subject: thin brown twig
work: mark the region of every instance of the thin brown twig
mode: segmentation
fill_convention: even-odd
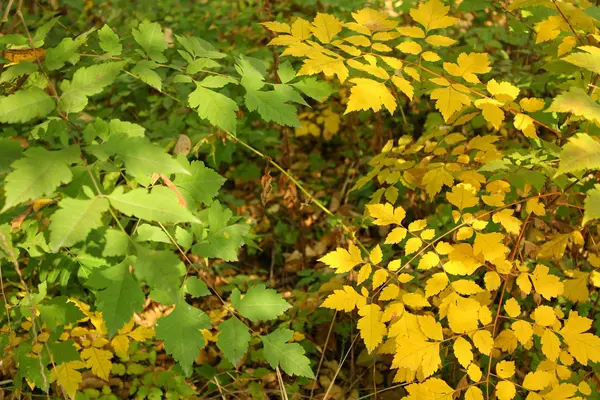
[[[562,17],[568,25],[571,30],[577,38],[583,47],[586,44],[582,38],[581,38],[572,25],[570,21],[567,17],[563,12],[557,3],[556,0],[552,0],[552,2]]]

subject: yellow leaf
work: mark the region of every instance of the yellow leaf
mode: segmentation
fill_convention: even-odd
[[[535,199],[531,199],[526,202],[526,212],[528,213],[532,213],[532,212],[536,215],[540,216],[544,216],[545,214],[545,208],[543,203],[539,202],[539,198],[533,198]]]
[[[568,347],[569,351],[574,358],[583,365],[587,365],[588,361],[596,362],[600,362],[600,338],[591,333],[584,333],[591,328],[592,320],[588,318],[582,317],[575,311],[571,311],[569,317],[564,326],[560,331],[560,333]]]
[[[466,391],[464,396],[464,400],[484,400],[484,398],[482,390],[475,386],[470,386]]]
[[[496,336],[494,346],[506,352],[510,353],[514,352],[517,347],[518,343],[515,333],[510,329],[504,329],[500,334]]]
[[[348,251],[342,248],[338,248],[322,257],[318,261],[322,262],[335,269],[337,273],[343,273],[348,272],[358,264],[362,263],[362,259],[359,248],[352,243],[350,243]]]
[[[521,291],[526,294],[526,295],[530,293],[532,289],[532,284],[529,277],[529,274],[525,273],[518,275],[516,282]]]
[[[405,249],[405,253],[406,255],[411,254],[419,250],[422,244],[422,240],[419,238],[414,237],[409,239],[406,243]]]
[[[397,368],[407,368],[413,371],[422,370],[425,376],[429,376],[439,369],[441,365],[441,360],[439,355],[440,349],[440,343],[427,341],[422,337],[401,336],[396,338],[396,353],[393,362],[392,367]]]
[[[380,246],[378,244],[371,252],[369,256],[370,262],[375,265],[380,263],[381,262],[383,258],[383,254]]]
[[[566,36],[568,37],[564,37],[561,43],[558,47],[557,56],[561,56],[568,53],[576,46],[577,42],[577,40],[575,36]]]
[[[420,75],[418,71],[414,68],[410,67],[405,67],[403,70],[403,72],[415,80],[420,82]]]
[[[479,318],[480,322],[484,325],[489,325],[492,321],[492,316],[491,311],[487,306],[483,305],[482,305],[479,311]],[[485,295],[485,293],[482,294]]]
[[[412,308],[417,309],[430,306],[430,304],[424,296],[420,294],[416,293],[406,293],[402,295],[402,300],[404,304]]]
[[[520,233],[521,221],[513,216],[514,210],[506,208],[494,214],[492,218],[495,223],[500,223],[508,233],[516,234]]]
[[[429,315],[418,315],[417,318],[421,329],[424,334],[430,339],[438,341],[442,341],[443,339],[442,326],[433,316]]]
[[[431,35],[426,38],[425,41],[433,46],[440,47],[447,47],[452,45],[456,43],[456,40],[450,38],[446,36],[438,35]]]
[[[398,276],[398,281],[401,283],[407,283],[413,280],[414,278],[415,277],[407,273],[403,273]],[[391,267],[390,270],[392,270]]]
[[[496,364],[496,372],[499,377],[505,379],[511,378],[515,373],[516,369],[515,368],[515,362],[513,361],[507,361],[503,360]]]
[[[584,302],[589,300],[589,291],[587,285],[590,277],[590,273],[581,272],[576,270],[577,271],[573,271],[573,279],[566,279],[563,281],[564,289],[563,295],[568,299],[574,302]]]
[[[398,21],[389,20],[389,14],[384,13],[370,8],[366,8],[353,13],[351,14],[357,23],[368,28],[372,32],[389,30],[394,28],[398,25]]]
[[[541,339],[542,349],[543,354],[550,360],[554,362],[559,357],[561,344],[560,340],[550,329],[545,329]]]
[[[469,243],[460,243],[454,246],[454,250],[448,255],[449,261],[444,264],[444,271],[453,275],[472,275],[479,267],[483,265],[483,256],[473,254],[473,249]]]
[[[500,107],[503,104],[496,100],[490,99],[479,99],[474,102],[474,105],[478,108],[482,110],[482,114],[486,120],[492,124],[496,130],[500,129],[501,125],[505,118],[505,114]]]
[[[478,293],[483,292],[482,288],[474,282],[469,280],[461,279],[451,283],[453,289],[460,294],[468,296],[474,294]]]
[[[419,262],[418,267],[419,270],[428,270],[432,268],[437,265],[440,261],[439,257],[435,252],[431,251],[429,251],[423,255]]]
[[[465,226],[458,229],[457,234],[457,239],[460,241],[465,240],[473,236],[474,231],[471,227],[467,226]]]
[[[504,258],[506,253],[510,250],[502,243],[504,239],[504,235],[496,232],[486,234],[477,232],[476,235],[473,248],[474,254],[482,254],[485,260],[492,261],[497,259]]]
[[[454,205],[462,211],[465,208],[473,207],[479,203],[479,199],[476,195],[476,191],[474,187],[467,183],[460,183],[452,187],[452,191],[445,194],[449,202]]]
[[[449,187],[453,185],[454,179],[452,175],[443,167],[434,168],[430,170],[424,175],[422,179],[422,183],[425,187],[425,189],[431,199],[438,193],[439,193],[444,185]]]
[[[533,334],[533,330],[530,323],[522,320],[518,320],[513,323],[511,327],[514,332],[516,337],[521,344],[525,344],[531,339]]]
[[[387,236],[385,242],[385,244],[396,244],[402,241],[405,237],[407,233],[406,229],[402,227],[395,227]]]
[[[104,380],[108,380],[110,372],[112,365],[111,359],[113,354],[109,351],[94,347],[91,347],[81,350],[81,356],[84,361],[85,359],[86,367],[91,368],[92,372],[97,376]]]
[[[365,36],[361,35],[354,35],[343,39],[346,41],[356,46],[367,47],[371,45],[371,41]]]
[[[564,286],[559,277],[549,274],[549,269],[546,265],[539,264],[530,276],[536,291],[541,295],[548,300],[550,300],[554,297],[560,296],[564,290]]]
[[[534,139],[538,138],[536,129],[533,118],[525,114],[520,113],[515,116],[513,122],[514,127],[519,130],[522,131],[525,136]]]
[[[555,312],[551,307],[546,305],[543,305],[536,308],[532,316],[536,323],[542,326],[552,326],[557,321]]]
[[[479,302],[472,298],[463,298],[457,295],[454,300],[450,302],[448,309],[448,320],[450,328],[452,331],[458,334],[463,333],[467,333],[475,330],[478,328],[479,322],[478,314],[481,306]]]
[[[535,25],[536,31],[537,31],[536,44],[548,41],[553,40],[560,34],[561,30],[568,30],[569,28],[567,24],[563,20],[560,16],[551,16]]]
[[[122,358],[126,358],[128,353],[129,347],[129,338],[125,335],[116,335],[111,341],[111,345],[116,355]]]
[[[62,363],[53,368],[51,372],[51,381],[57,381],[61,387],[65,390],[67,395],[72,399],[75,399],[76,393],[82,380],[83,382],[82,374],[76,370],[86,367],[84,363],[80,361],[72,361],[70,362]]]
[[[472,345],[468,341],[462,337],[458,337],[456,341],[454,342],[453,347],[454,354],[457,359],[461,365],[465,368],[469,366],[473,359]]]
[[[415,38],[423,38],[425,37],[425,33],[421,28],[414,26],[404,26],[402,27],[395,28],[401,35],[410,37]]]
[[[543,99],[537,98],[522,98],[519,103],[522,108],[526,111],[532,113],[540,110],[545,107],[545,103]]]
[[[424,229],[427,225],[427,220],[425,219],[420,219],[414,221],[410,223],[408,227],[408,231],[412,233],[420,231]]]
[[[494,78],[487,83],[487,88],[488,92],[494,96],[497,100],[503,103],[507,103],[512,101],[516,99],[520,91],[520,89],[510,83],[505,81],[498,83]]]
[[[399,290],[398,286],[394,284],[390,284],[385,287],[382,291],[379,297],[380,302],[381,301],[392,300],[397,298],[399,294]]]
[[[354,111],[366,110],[371,109],[374,111],[380,111],[383,105],[392,115],[396,108],[396,100],[384,84],[370,79],[362,78],[354,78],[349,81],[355,84],[351,89],[351,93],[348,101],[346,110],[344,114]]]
[[[396,48],[404,53],[416,55],[422,52],[422,47],[417,42],[411,41],[405,41],[396,47]]]
[[[385,204],[368,204],[366,207],[371,217],[376,219],[372,222],[376,225],[386,225],[395,224],[400,225],[406,214],[405,210],[401,207],[394,208],[392,204],[387,203]]]
[[[341,44],[341,42],[336,40],[333,44],[334,45],[338,48],[351,55],[352,56],[357,57],[361,55],[361,51],[357,48],[356,47],[347,45]]]
[[[365,35],[371,35],[371,31],[366,27],[362,25],[355,22],[347,22],[343,24],[344,27],[358,33]]]
[[[498,289],[501,283],[501,279],[497,272],[495,271],[490,271],[485,274],[484,279],[485,285],[487,290],[489,291],[493,291]]]
[[[455,85],[448,85],[448,86],[435,89],[431,93],[430,98],[436,100],[436,109],[440,111],[443,117],[446,122],[450,119],[455,112],[460,111],[463,107],[471,104],[471,100],[469,96],[457,90]]]
[[[516,394],[516,388],[513,383],[509,381],[504,380],[497,383],[496,388],[496,397],[500,400],[510,400],[514,398]]]
[[[422,53],[421,56],[425,61],[434,62],[441,60],[441,58],[437,53],[430,51],[426,51]]]
[[[491,71],[488,55],[487,53],[461,53],[458,58],[456,63],[452,63],[444,62],[443,65],[444,69],[452,76],[461,77],[470,83],[480,83],[480,81],[476,75],[477,74],[483,74]]]
[[[264,26],[268,29],[273,32],[284,33],[288,33],[292,32],[290,27],[287,23],[283,23],[274,21],[270,22],[265,22],[260,24]]]
[[[385,283],[389,274],[387,270],[381,268],[376,271],[373,276],[373,287],[374,289],[380,286],[384,283]]]
[[[453,246],[449,243],[444,241],[438,241],[436,245],[436,251],[441,255],[446,255],[450,253],[454,250]]]
[[[366,281],[370,277],[372,270],[371,264],[364,264],[359,271],[357,279],[357,282],[359,285]]]
[[[381,322],[383,313],[378,305],[374,304],[369,304],[360,308],[358,312],[361,317],[358,322],[357,326],[364,341],[368,351],[370,353],[382,342],[387,330],[385,324]]]
[[[529,372],[524,378],[522,386],[527,389],[537,391],[542,390],[546,387],[550,385],[553,378],[549,372],[545,371],[538,371],[534,372]]]
[[[380,54],[379,58],[392,68],[395,69],[401,69],[403,65],[402,61],[399,59],[394,57],[382,56]]]
[[[467,373],[469,377],[472,381],[477,382],[481,379],[482,375],[482,372],[478,365],[474,364],[476,363],[471,363],[467,369]]]
[[[313,21],[313,25],[311,29],[312,33],[318,38],[320,42],[325,44],[330,43],[333,39],[342,29],[342,24],[340,20],[334,16],[327,14],[321,13],[317,13],[317,15]]]
[[[350,312],[356,307],[360,309],[366,305],[367,299],[363,296],[355,291],[353,287],[346,285],[344,285],[342,289],[334,290],[334,293],[328,296],[326,300],[323,302],[322,307],[343,311]]]
[[[412,101],[413,99],[414,93],[414,89],[413,87],[408,80],[405,79],[396,75],[394,75],[391,79],[394,85],[401,91]]]
[[[578,386],[578,391],[587,396],[591,395],[592,391],[591,387],[590,386],[587,382],[583,381],[581,381]]]
[[[333,58],[318,51],[313,51],[307,54],[308,58],[303,61],[303,65],[298,72],[298,76],[307,75],[313,75],[321,72],[327,76],[331,76],[336,75],[342,84],[347,79],[349,72],[344,64],[344,60],[341,58]]]
[[[428,298],[439,293],[447,287],[449,280],[445,272],[441,272],[432,275],[427,281],[425,287],[425,296]]]
[[[374,62],[362,63],[355,59],[351,59],[346,62],[350,67],[366,72],[378,78],[388,80],[389,76],[388,72],[383,68],[376,65],[376,61]],[[365,59],[369,60],[371,59],[367,59],[367,56],[364,56]]]
[[[382,43],[374,43],[371,48],[376,51],[381,52],[391,52],[393,49],[386,45]]]
[[[485,330],[478,330],[473,336],[472,340],[475,346],[482,354],[489,355],[494,345],[494,341],[490,332]]]
[[[547,242],[540,246],[538,250],[537,257],[543,259],[553,259],[560,260],[564,255],[565,250],[569,240],[570,234],[556,234],[551,240]]]
[[[128,334],[128,336],[134,340],[142,343],[147,340],[153,338],[155,334],[154,329],[153,329],[149,327],[140,326]]]
[[[312,36],[311,29],[311,23],[301,18],[297,18],[292,24],[291,29],[291,34],[300,40],[304,40],[308,39]]]
[[[378,41],[388,41],[393,40],[401,36],[400,33],[394,32],[376,32],[372,37],[373,40]]]
[[[401,260],[397,259],[396,260],[392,260],[390,263],[389,262],[387,267],[391,272],[396,271],[400,268],[402,264]]]
[[[420,4],[417,9],[411,9],[410,14],[413,19],[424,27],[426,31],[444,28],[454,25],[459,20],[456,18],[448,16],[449,6],[445,6],[440,0],[431,0]]]
[[[504,308],[508,316],[512,318],[516,318],[521,314],[521,310],[520,306],[517,301],[513,298],[511,298],[506,301]]]

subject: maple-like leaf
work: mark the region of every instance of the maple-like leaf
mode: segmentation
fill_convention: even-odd
[[[556,174],[561,174],[589,169],[600,169],[600,142],[594,139],[586,133],[580,133],[570,138],[568,143],[564,145],[560,155],[560,159],[559,168]]]
[[[108,380],[112,366],[112,362],[110,361],[113,355],[110,351],[95,347],[93,344],[92,346],[85,348],[81,351],[81,357],[85,362],[87,367],[90,368],[95,375],[104,380]]]
[[[592,327],[592,320],[586,317],[582,317],[575,311],[571,311],[568,319],[565,323],[563,328],[559,332],[565,341],[572,356],[583,365],[587,365],[589,361],[596,362],[600,362],[600,338],[591,333],[585,333]]]
[[[564,92],[554,98],[552,103],[549,108],[544,111],[551,112],[572,113],[573,115],[582,117],[597,124],[600,124],[600,105],[595,101],[582,89],[572,85],[568,92]]]
[[[341,274],[342,273],[348,272],[357,265],[363,262],[360,252],[360,249],[352,243],[350,243],[348,251],[342,248],[338,248],[319,259],[320,262],[322,262],[335,269],[337,273]]]
[[[366,110],[371,109],[376,112],[381,110],[384,106],[392,115],[396,108],[396,100],[389,90],[384,84],[371,79],[361,78],[354,78],[349,81],[355,85],[351,89],[351,93],[348,100],[347,107],[344,114],[354,111]]]
[[[388,203],[384,204],[370,204],[366,205],[369,215],[376,219],[372,222],[376,225],[382,225],[382,226],[394,224],[399,225],[401,224],[406,215],[405,211],[402,207],[398,207],[394,208],[393,204]]]
[[[451,75],[457,77],[461,77],[466,81],[470,83],[480,83],[480,81],[476,74],[483,74],[491,71],[489,58],[487,53],[461,53],[457,59],[457,63],[443,62],[443,68]]]
[[[334,16],[327,14],[321,13],[317,13],[317,15],[314,19],[311,29],[312,34],[317,37],[322,44],[330,43],[333,39],[342,29],[342,24],[340,20]]]
[[[344,285],[342,289],[334,290],[334,293],[328,296],[326,300],[323,302],[322,307],[333,309],[340,311],[342,310],[348,312],[352,311],[356,307],[361,308],[366,305],[367,299],[362,295],[356,292],[352,286]]]
[[[476,191],[474,187],[467,183],[460,183],[457,185],[453,186],[451,192],[446,193],[446,197],[450,203],[458,207],[461,211],[465,208],[469,208],[474,206],[479,203],[479,199],[476,195]]]
[[[305,351],[303,347],[297,343],[287,343],[293,336],[293,331],[281,328],[267,335],[260,337],[264,347],[263,351],[266,358],[272,368],[281,367],[287,374],[301,376],[313,379],[316,378],[310,367],[310,360],[304,355]]]
[[[436,109],[440,111],[445,121],[448,121],[454,113],[462,109],[463,107],[471,104],[471,100],[469,96],[461,91],[458,90],[459,85],[452,85],[448,84],[443,87],[438,88],[432,91],[430,96],[432,100],[437,100],[435,104]]]
[[[509,250],[503,243],[504,237],[501,233],[481,233],[477,232],[473,248],[475,254],[482,254],[486,260],[491,261],[504,257]]]
[[[424,27],[426,31],[444,28],[454,25],[459,20],[456,18],[448,16],[449,6],[445,6],[440,0],[431,0],[420,4],[418,8],[410,10],[410,14],[413,19]]]
[[[424,185],[427,193],[431,199],[438,193],[439,193],[444,185],[451,187],[454,182],[454,177],[448,172],[444,166],[439,166],[441,167],[431,169],[423,176],[422,181],[422,185]]]

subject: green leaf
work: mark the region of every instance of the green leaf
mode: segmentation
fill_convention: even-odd
[[[321,81],[317,81],[316,78],[306,78],[298,82],[291,85],[300,90],[301,92],[317,101],[321,102],[328,98],[334,91],[328,83]]]
[[[247,108],[251,111],[257,111],[265,122],[273,121],[281,125],[288,126],[297,127],[301,126],[296,114],[296,107],[285,103],[285,99],[275,91],[262,91],[250,90],[246,87],[247,91],[245,97],[245,101]]]
[[[191,212],[179,204],[176,194],[164,186],[155,186],[150,193],[146,189],[140,188],[132,190],[126,193],[122,193],[124,187],[118,186],[113,193],[106,197],[110,200],[112,206],[124,214],[149,221],[154,221],[164,223],[195,222],[201,222]]]
[[[207,88],[221,88],[230,83],[238,83],[234,78],[227,76],[216,76],[212,75],[204,78],[202,81],[198,82],[198,85]]]
[[[59,326],[67,325],[75,322],[85,317],[81,310],[73,303],[68,301],[68,297],[64,296],[58,296],[44,304],[40,304],[36,307],[39,310],[42,321],[47,325],[47,327],[53,331]]]
[[[247,351],[251,336],[248,327],[238,319],[233,317],[222,322],[219,326],[219,334],[217,342],[218,347],[223,353],[226,359],[234,365],[238,363]]]
[[[572,53],[562,58],[562,60],[568,62],[577,66],[588,70],[597,74],[600,73],[600,49],[596,47],[592,46],[582,46],[577,49],[582,50],[586,52],[578,52]]]
[[[128,61],[120,61],[118,62],[111,62],[94,65],[88,67],[80,68],[75,72],[71,81],[63,80],[60,85],[62,93],[60,97],[60,104],[64,112],[69,113],[81,112],[86,106],[88,101],[88,97],[101,93],[105,87],[113,83],[120,72]]]
[[[63,39],[59,45],[46,51],[44,62],[44,66],[47,71],[52,71],[60,69],[68,62],[73,65],[79,61],[80,55],[76,52],[78,48],[86,42],[88,37],[97,28],[93,28],[80,35],[74,40],[68,37]]]
[[[118,35],[106,24],[98,31],[98,35],[100,40],[99,44],[102,49],[106,52],[113,56],[120,55],[123,49],[122,45],[120,44]]]
[[[315,377],[310,367],[310,360],[304,355],[305,351],[303,347],[297,343],[287,343],[293,336],[293,331],[286,329],[279,329],[266,336],[261,336],[264,348],[264,356],[272,368],[279,366],[289,375],[295,375],[315,379]]]
[[[23,149],[18,141],[5,138],[0,138],[0,174],[7,173],[11,171],[10,165],[21,157]]]
[[[134,265],[134,270],[135,274],[138,279],[147,283],[152,290],[151,298],[165,305],[170,305],[176,302],[181,284],[181,277],[185,274],[186,270],[182,262],[178,256],[171,251],[157,250],[150,250],[142,246],[136,246],[138,257]]]
[[[594,189],[588,191],[584,203],[584,215],[582,223],[584,225],[591,220],[596,219],[600,219],[600,184],[596,184]]]
[[[210,295],[211,293],[205,283],[196,277],[192,276],[187,279],[185,283],[185,291],[191,295],[197,298]]]
[[[296,77],[296,73],[291,64],[289,61],[285,61],[285,62],[280,64],[277,72],[280,80],[283,84],[287,83],[294,79]]]
[[[167,48],[167,43],[161,27],[158,23],[152,23],[148,21],[144,21],[139,25],[137,29],[133,29],[132,33],[135,40],[144,50],[147,56],[157,62],[162,63],[166,62],[167,58],[162,54]]]
[[[21,76],[30,74],[38,70],[38,64],[31,62],[22,62],[12,66],[5,69],[5,70],[0,76],[0,83],[8,82],[12,80]]]
[[[145,298],[144,294],[137,282],[129,271],[129,267],[131,263],[130,259],[126,258],[122,263],[105,269],[95,269],[90,276],[86,284],[92,288],[100,290],[96,297],[96,305],[98,310],[102,312],[109,336],[113,335],[127,323],[132,317],[134,313],[138,313],[142,311]]]
[[[235,307],[240,314],[253,322],[272,320],[283,314],[287,310],[292,307],[273,289],[267,289],[264,284],[259,284],[250,288],[246,294]]]
[[[171,240],[163,230],[159,227],[148,224],[140,224],[137,229],[135,239],[138,242],[150,241],[155,242],[160,242],[164,243],[171,244]]]
[[[164,342],[165,349],[181,366],[186,375],[190,374],[192,369],[192,365],[205,343],[201,329],[210,329],[211,325],[210,318],[202,311],[187,304],[183,298],[179,298],[174,310],[167,316],[159,319],[157,323],[156,332],[156,337]]]
[[[580,133],[570,138],[568,143],[564,145],[560,155],[560,161],[557,175],[584,170],[600,169],[600,143],[588,135],[583,133]]]
[[[208,258],[220,258],[226,261],[238,261],[238,250],[244,243],[243,237],[249,232],[249,226],[240,224],[226,225],[232,216],[232,212],[227,208],[222,207],[218,201],[213,203],[209,209],[205,211],[208,215],[209,229],[209,233],[206,238],[192,247],[192,253]]]
[[[111,228],[106,231],[104,238],[105,238],[105,245],[102,254],[103,257],[108,257],[123,256],[127,254],[129,243],[129,236],[125,233],[120,230]]]
[[[44,91],[37,87],[30,87],[24,90],[21,90],[9,96],[0,97],[0,123],[24,123],[37,118],[42,118],[51,113],[55,107],[55,101]]]
[[[123,133],[130,137],[141,137],[145,136],[145,128],[137,124],[128,121],[124,121],[117,119],[111,119],[109,123],[110,133],[112,136],[119,133]]]
[[[185,200],[190,204],[194,201],[208,205],[210,204],[226,180],[214,170],[205,166],[202,161],[193,161],[190,166],[191,175],[176,174],[174,183],[179,189]]]
[[[65,340],[67,341],[55,342],[48,344],[53,360],[55,364],[60,364],[66,362],[80,360],[80,355],[75,347],[75,343],[71,340]]]
[[[157,67],[156,66],[153,62],[146,60],[141,60],[132,68],[131,73],[138,77],[141,81],[162,92],[162,79],[159,74],[152,70]],[[154,64],[154,68],[152,68],[153,63]]]
[[[235,134],[237,120],[236,113],[238,106],[236,102],[224,95],[198,85],[196,88],[188,97],[189,106],[196,109],[200,118],[208,120],[211,124],[231,133]]]
[[[26,378],[33,383],[38,387],[46,392],[48,391],[48,382],[47,378],[50,373],[44,365],[44,371],[42,375],[40,362],[38,357],[32,357],[27,355],[23,355],[23,356],[19,358],[19,368],[18,372],[22,375],[21,379]],[[46,379],[43,379],[45,375]]]
[[[176,40],[195,58],[201,57],[210,59],[214,58],[217,59],[226,57],[228,55],[223,53],[216,51],[213,45],[206,41],[197,37],[189,36],[182,36],[176,35]]]
[[[58,186],[70,182],[73,176],[69,165],[80,161],[80,149],[76,146],[72,146],[60,151],[48,151],[42,148],[33,147],[24,152],[24,157],[11,164],[14,170],[7,175],[4,187],[6,195],[6,202],[1,212],[21,203],[48,195],[52,195]]]
[[[171,155],[167,154],[164,149],[153,143],[146,137],[130,137],[123,133],[111,134],[110,139],[102,144],[89,146],[85,149],[104,161],[110,156],[115,155],[119,156],[124,162],[128,173],[133,176],[139,178],[143,177],[150,178],[153,173],[160,173],[168,175],[174,173],[189,174],[188,170],[174,159]],[[113,124],[111,120],[111,133]]]
[[[555,112],[572,113],[573,115],[582,117],[599,125],[600,125],[600,105],[596,102],[582,89],[575,87],[571,87],[569,92],[564,92],[554,98],[552,104],[545,112]]]
[[[65,198],[59,202],[59,207],[62,208],[51,215],[49,228],[50,232],[50,247],[53,252],[57,252],[62,247],[69,247],[81,241],[85,240],[91,230],[102,226],[102,215],[109,209],[109,202],[104,198],[97,198],[81,200],[79,199]]]

